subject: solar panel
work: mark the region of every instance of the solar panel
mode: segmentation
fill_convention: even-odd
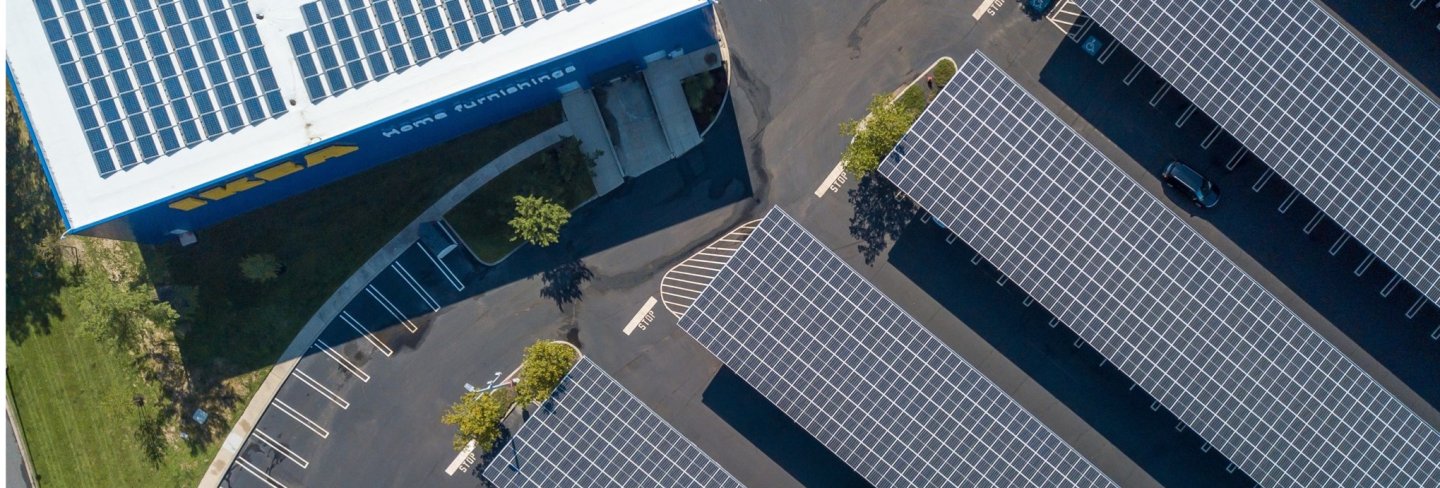
[[[1440,304],[1440,106],[1312,0],[1260,1],[1191,0],[1172,2],[1113,0],[1079,0],[1085,11],[1319,208],[1434,303]]]
[[[1114,486],[1110,479],[839,258],[780,209],[773,208],[679,321],[682,328],[869,482],[878,486]]]
[[[539,20],[534,0],[410,0],[347,1],[309,2],[301,6],[306,29],[291,36],[291,44],[300,66],[306,90],[312,102],[317,102],[451,53],[518,27],[516,15],[522,16],[526,23]],[[547,8],[547,15],[560,11],[562,7],[546,0]],[[321,66],[318,72],[306,67]],[[577,3],[562,8],[573,8]]]
[[[84,7],[73,1],[34,0],[42,22],[99,173],[105,176],[286,113],[281,97],[244,1],[198,3],[169,0],[118,0],[86,2]],[[269,106],[241,113],[239,106],[256,103],[266,97]],[[251,90],[237,97],[234,88],[252,86],[258,79],[264,91]],[[223,58],[220,54],[250,53],[252,66],[247,66],[244,58]]]
[[[524,424],[488,464],[482,476],[499,488],[576,486],[593,487],[629,487],[644,486],[667,487],[738,487],[743,486],[718,464],[589,359],[582,357],[545,402]]]
[[[971,56],[879,168],[881,173],[978,252],[1251,477],[1264,486],[1440,486],[1440,435],[1302,320],[979,52]]]

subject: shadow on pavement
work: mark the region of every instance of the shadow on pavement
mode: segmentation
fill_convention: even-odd
[[[899,189],[886,179],[875,174],[870,174],[862,178],[856,187],[848,190],[849,203],[854,207],[854,213],[849,222],[849,234],[862,242],[857,247],[868,266],[888,247],[889,242],[897,238],[906,225],[919,215],[919,211],[908,198],[899,198]]]
[[[1303,231],[1318,209],[1301,196],[1283,214],[1277,210],[1294,190],[1279,177],[1270,178],[1258,192],[1252,189],[1269,168],[1248,152],[1232,171],[1226,165],[1241,145],[1223,132],[1207,150],[1200,145],[1216,124],[1198,109],[1181,128],[1175,124],[1190,103],[1172,89],[1153,108],[1148,102],[1164,82],[1148,67],[1127,86],[1122,81],[1139,60],[1121,48],[1103,65],[1073,42],[1062,42],[1040,73],[1040,82],[1151,176],[1158,175],[1166,162],[1174,158],[1187,163],[1220,187],[1221,203],[1213,209],[1198,209],[1176,190],[1165,188],[1163,196],[1179,206],[1181,217],[1202,219],[1215,227],[1194,226],[1212,242],[1230,241],[1280,282],[1253,274],[1269,289],[1288,288],[1432,405],[1440,405],[1440,376],[1433,373],[1440,362],[1440,343],[1427,337],[1440,321],[1440,308],[1426,305],[1414,319],[1406,319],[1405,313],[1420,294],[1403,281],[1387,299],[1378,294],[1394,274],[1378,261],[1358,278],[1354,272],[1369,254],[1354,241],[1342,246],[1334,256],[1328,250],[1345,233],[1326,217],[1309,234]],[[1096,27],[1089,32],[1109,42],[1110,36]],[[1116,160],[1123,170],[1134,173],[1131,162]]]
[[[541,275],[543,284],[541,295],[554,301],[559,309],[563,310],[564,306],[581,298],[582,297],[581,286],[593,279],[594,273],[582,260],[576,259],[545,271]]]
[[[1255,486],[1253,481],[1237,470],[1235,474],[1226,473],[1227,460],[1212,449],[1209,453],[1200,451],[1205,442],[1188,429],[1177,433],[1178,419],[1164,410],[1150,411],[1153,399],[1138,388],[1132,390],[1129,378],[1109,364],[1102,365],[1103,357],[1089,346],[1073,347],[1078,337],[1064,325],[1048,326],[1052,316],[1037,305],[1023,306],[1025,294],[1013,285],[996,286],[1000,273],[984,262],[973,266],[969,260],[976,255],[962,240],[946,245],[947,230],[917,221],[903,231],[887,259],[898,270],[1095,429],[1164,486],[1181,487]]]
[[[808,487],[871,487],[863,478],[732,371],[729,367],[722,367],[702,394],[703,403],[798,481]]]

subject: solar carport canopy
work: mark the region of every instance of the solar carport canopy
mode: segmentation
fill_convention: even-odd
[[[1263,486],[1440,486],[1440,435],[1359,367],[1080,136],[978,51],[969,58],[880,167],[883,174],[1216,448]]]
[[[1433,302],[1440,305],[1440,106],[1312,0],[1243,1],[1211,0],[1145,1],[1125,0],[1077,0],[1084,10],[1143,60],[1348,232]]]
[[[877,486],[1115,486],[1103,473],[862,277],[781,210],[773,208],[679,321],[682,328],[869,482]]]
[[[742,487],[729,473],[588,358],[581,358],[555,389],[550,399],[543,403],[487,465],[483,475],[497,488],[528,487],[544,488],[564,486],[595,487]]]

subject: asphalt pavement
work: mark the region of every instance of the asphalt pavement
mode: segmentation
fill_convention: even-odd
[[[1099,433],[1084,450],[1135,464],[1166,486],[1251,486],[1251,480],[1184,428],[1090,349],[1074,346],[1075,336],[1043,312],[983,263],[971,264],[972,251],[914,215],[879,204],[883,187],[849,180],[815,196],[845,146],[839,124],[862,116],[872,94],[895,90],[940,56],[964,57],[980,48],[1155,194],[1184,210],[1153,176],[1160,154],[1200,161],[1226,191],[1220,211],[1190,218],[1202,233],[1310,321],[1350,334],[1399,378],[1412,382],[1417,366],[1440,346],[1412,339],[1408,323],[1394,318],[1404,297],[1375,298],[1383,270],[1347,279],[1357,255],[1329,256],[1328,244],[1291,228],[1304,213],[1277,213],[1272,189],[1242,196],[1260,163],[1251,161],[1230,174],[1212,168],[1227,143],[1196,151],[1195,133],[1208,134],[1203,115],[1175,131],[1155,122],[1184,107],[1180,100],[1166,100],[1153,110],[1146,102],[1152,94],[1114,80],[1115,71],[1130,68],[1076,56],[1065,25],[1023,14],[1017,2],[1000,2],[992,15],[978,1],[898,0],[799,2],[728,0],[716,6],[731,51],[732,101],[700,146],[578,210],[555,247],[524,248],[494,268],[459,269],[451,279],[423,255],[408,251],[398,260],[406,271],[388,270],[372,284],[391,304],[363,293],[321,337],[333,355],[315,347],[297,368],[315,384],[291,378],[277,396],[289,410],[270,409],[256,427],[275,442],[250,437],[240,458],[285,486],[480,486],[474,472],[445,476],[453,430],[437,419],[468,383],[479,385],[517,365],[522,347],[540,339],[568,339],[744,483],[754,486],[862,486],[865,482],[677,328],[675,317],[657,306],[654,321],[628,335],[621,330],[649,296],[657,296],[663,272],[729,230],[779,204],[884,292],[1003,387],[1055,429]],[[244,466],[230,469],[231,486],[263,486]],[[1426,399],[1432,387],[1418,380],[1414,388]],[[1367,322],[1387,325],[1360,330]]]

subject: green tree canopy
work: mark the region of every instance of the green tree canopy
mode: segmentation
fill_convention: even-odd
[[[570,370],[578,358],[577,352],[568,344],[545,341],[541,341],[529,346],[525,351],[516,388],[519,401],[530,403],[539,403],[545,401],[560,381]]]
[[[279,276],[282,266],[278,259],[272,254],[265,253],[263,254],[253,254],[245,256],[239,263],[242,275],[247,279],[257,283],[263,283],[271,281],[275,279]]]
[[[560,228],[567,223],[571,215],[569,211],[551,199],[541,196],[528,196],[518,195],[514,197],[515,207],[515,216],[508,222],[514,233],[512,240],[522,240],[538,246],[544,247],[558,242]]]
[[[141,332],[150,326],[171,327],[178,318],[178,314],[167,303],[157,300],[152,290],[137,277],[124,273],[114,276],[109,269],[101,265],[92,264],[82,267],[74,295],[74,317],[84,333],[101,341],[128,350],[133,350]]]
[[[451,406],[441,418],[442,423],[457,426],[458,430],[453,440],[453,446],[457,451],[462,450],[467,443],[472,440],[476,441],[476,452],[487,452],[501,436],[500,425],[515,399],[515,392],[508,388],[501,388],[487,392],[469,392],[463,395],[459,401]]]
[[[862,121],[856,120],[847,121],[840,126],[842,134],[854,137],[852,141],[846,148],[842,156],[845,169],[854,177],[862,177],[874,171],[904,135],[924,107],[923,103],[918,104],[918,110],[915,103],[891,103],[890,95],[881,93],[874,96],[869,105],[869,116]]]

